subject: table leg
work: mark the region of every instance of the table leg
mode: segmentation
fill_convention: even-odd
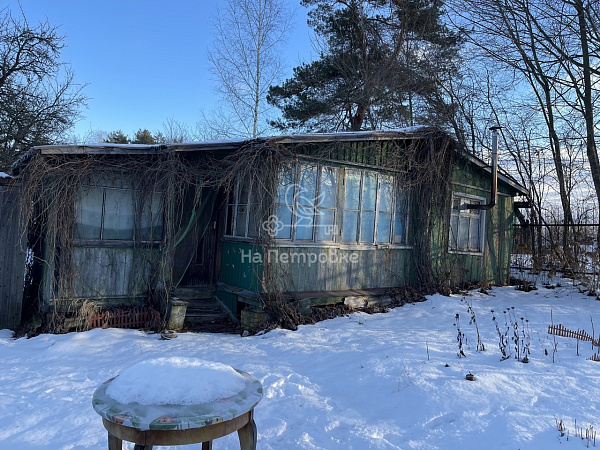
[[[135,444],[134,449],[135,450],[152,450],[153,445],[149,445]]]
[[[114,436],[109,432],[108,435],[108,450],[122,450],[122,440]]]
[[[250,418],[249,422],[243,427],[238,430],[238,434],[240,445],[241,450],[256,450],[257,438],[257,428],[255,422],[253,418],[253,410],[249,411]]]
[[[202,442],[202,450],[212,450],[212,441],[208,441],[206,442]]]

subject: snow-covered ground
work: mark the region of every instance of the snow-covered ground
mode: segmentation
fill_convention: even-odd
[[[493,289],[488,296],[474,291],[466,298],[435,295],[420,303],[373,315],[361,313],[300,327],[298,331],[276,330],[254,337],[187,333],[170,340],[159,340],[159,335],[129,330],[112,329],[12,340],[10,330],[0,331],[0,449],[106,449],[106,433],[90,402],[96,386],[130,366],[147,359],[170,356],[187,356],[228,364],[253,374],[264,384],[264,397],[255,410],[259,449],[398,449],[584,449],[587,442],[575,437],[575,420],[578,428],[600,427],[600,362],[586,360],[595,352],[590,343],[556,336],[547,334],[551,321],[575,330],[584,329],[591,334],[593,320],[596,336],[600,331],[600,303],[569,288],[545,289],[524,293],[509,287]],[[530,354],[528,364],[512,358],[502,361],[494,316],[502,334],[511,323],[518,323],[521,349],[529,342]],[[235,434],[215,441],[214,449],[239,449]],[[462,344],[466,357],[458,358],[456,315],[466,339]],[[470,324],[469,303],[473,307],[484,351],[478,351],[475,324]],[[562,420],[565,430],[562,438],[555,424]],[[467,381],[464,376],[471,371],[476,381]],[[513,341],[508,350],[514,355]]]

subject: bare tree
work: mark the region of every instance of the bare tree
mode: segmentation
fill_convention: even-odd
[[[595,115],[598,105],[598,86],[594,84],[593,74],[598,75],[597,65],[600,57],[597,20],[600,12],[600,4],[596,1],[570,0],[517,0],[507,3],[501,0],[450,0],[451,7],[455,13],[471,31],[469,35],[471,44],[481,50],[485,55],[519,76],[514,91],[525,97],[531,94],[542,117],[547,136],[547,145],[551,152],[565,223],[573,224],[573,215],[570,198],[573,188],[570,152],[574,147],[568,143],[575,130],[581,130],[580,137],[584,143],[597,197],[600,201],[600,168],[594,135]]]
[[[154,139],[157,143],[162,144],[179,143],[190,142],[196,140],[196,134],[188,124],[179,121],[172,117],[168,117],[163,123],[163,127],[162,131],[156,132],[154,135]]]
[[[263,133],[269,114],[269,107],[265,100],[269,86],[278,81],[282,74],[281,46],[286,40],[291,28],[291,14],[283,0],[226,0],[218,10],[213,23],[213,41],[208,57],[212,71],[217,83],[217,89],[224,101],[227,109],[235,119],[234,123],[228,122],[221,134],[229,137],[233,134],[255,137]],[[222,120],[210,124],[208,128],[223,128]]]
[[[83,86],[75,84],[73,73],[68,66],[60,62],[60,53],[64,46],[64,37],[59,34],[57,28],[46,22],[31,27],[24,16],[15,19],[6,8],[0,15],[0,168],[7,168],[21,150],[25,150],[34,145],[46,144],[58,141],[79,117],[79,111],[85,104],[86,99],[82,93]]]

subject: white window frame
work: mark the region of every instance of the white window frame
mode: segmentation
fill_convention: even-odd
[[[289,236],[275,238],[279,242],[288,242],[301,245],[313,243],[322,245],[333,244],[340,244],[350,246],[372,247],[379,246],[400,246],[404,247],[408,245],[409,195],[405,191],[407,205],[404,211],[398,210],[397,203],[400,199],[400,190],[398,177],[371,169],[338,166],[308,162],[300,162],[290,168],[293,174],[293,186],[294,192],[292,204],[275,201],[275,215],[278,207],[292,207],[291,221],[289,225]],[[312,239],[297,239],[297,232],[298,191],[302,169],[307,166],[316,166],[317,168],[313,225]],[[346,177],[349,171],[360,172],[359,205],[358,214],[355,240],[343,241],[343,220]],[[373,239],[369,241],[360,241],[362,213],[364,212],[362,194],[365,173],[375,175],[376,197],[374,210],[367,210],[375,213]],[[384,177],[388,178],[393,188],[390,209],[385,211],[391,215],[388,241],[378,242],[380,211],[381,213],[381,184]],[[321,189],[323,169],[334,169],[336,182],[335,191],[335,207],[326,207],[320,208],[317,200],[321,194]],[[334,232],[331,240],[319,240],[319,229],[321,216],[320,209],[325,209],[333,211],[333,226]],[[399,213],[403,215],[403,239],[400,243],[396,238],[396,219]]]
[[[251,234],[253,224],[250,224],[251,211],[253,207],[254,203],[252,202],[254,187],[251,181],[248,187],[248,198],[244,205],[240,203],[240,194],[243,182],[245,181],[238,175],[235,183],[233,195],[233,202],[230,202],[230,191],[227,192],[225,222],[224,236],[239,238],[250,239],[256,237]],[[243,229],[243,234],[238,234],[237,229],[239,216],[238,212],[240,207],[246,207],[244,228]],[[230,208],[231,206],[231,232],[229,233],[227,228],[228,228]]]
[[[408,192],[407,194],[407,207],[405,211],[399,212],[396,207],[399,200],[399,194],[400,190],[398,177],[388,174],[368,169],[361,169],[347,168],[344,177],[344,186],[346,181],[346,174],[348,170],[360,172],[359,203],[358,210],[343,208],[343,211],[357,211],[358,215],[357,232],[354,240],[343,241],[344,244],[355,245],[395,245],[406,246],[408,238],[409,202]],[[368,212],[375,212],[375,217],[373,235],[372,241],[361,241],[361,236],[362,216],[365,209],[363,207],[363,188],[366,173],[376,174],[376,197],[375,210],[366,210]],[[381,186],[383,177],[390,178],[393,189],[392,200],[389,211],[384,211],[391,214],[391,220],[388,240],[384,242],[379,242],[379,222],[381,210]],[[403,232],[404,242],[397,242],[396,237],[396,218],[400,212],[404,214],[404,228]]]
[[[100,211],[100,224],[99,237],[75,237],[75,241],[121,241],[126,242],[131,241],[154,242],[161,242],[164,231],[162,204],[160,197],[160,192],[154,193],[152,197],[148,199],[150,205],[145,204],[140,216],[138,209],[140,208],[140,191],[127,187],[117,187],[107,186],[100,184],[87,184],[82,187],[81,195],[83,196],[83,190],[96,191],[102,195]],[[131,237],[124,238],[106,237],[105,231],[106,217],[107,192],[124,192],[132,199],[131,207],[133,226],[131,232]],[[143,225],[139,222],[144,218],[148,205],[149,207],[150,237],[144,237],[140,236],[141,230],[138,228]],[[79,213],[78,209],[82,206],[83,198],[79,198],[76,207],[76,213],[78,218]],[[155,199],[159,200],[156,210],[153,208]],[[77,236],[77,223],[75,224],[75,235]],[[154,230],[155,225],[160,232]]]
[[[467,204],[486,204],[485,198],[453,190],[451,199],[450,210],[448,253],[475,255],[483,255],[485,242],[485,225],[486,219],[485,210],[479,209],[470,209],[463,207]],[[470,227],[471,220],[477,218],[479,221],[479,244],[477,249],[473,249],[465,246],[460,246],[458,241],[461,234],[461,219],[467,219],[468,233],[470,232],[471,226]],[[466,200],[464,204],[459,204],[459,207],[464,209],[454,209],[454,203],[457,198]],[[456,221],[458,229],[455,232],[455,238],[453,231],[453,218],[459,219]],[[467,244],[471,239],[467,233]]]

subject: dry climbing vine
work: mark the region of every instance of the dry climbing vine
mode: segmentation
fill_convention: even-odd
[[[135,211],[138,225],[144,207],[158,194],[164,209],[162,238],[159,257],[147,250],[146,242],[134,241],[134,256],[153,267],[149,295],[164,315],[173,282],[173,256],[175,245],[186,231],[185,199],[191,199],[192,209],[199,206],[204,187],[224,193],[234,188],[238,179],[249,180],[258,203],[251,225],[254,230],[262,230],[262,225],[273,212],[280,172],[300,161],[352,163],[385,171],[395,175],[410,193],[412,206],[419,209],[410,216],[418,218],[411,224],[413,252],[418,281],[422,288],[429,291],[439,289],[447,281],[440,278],[439,263],[433,261],[431,243],[437,239],[442,247],[447,244],[448,236],[434,236],[440,219],[447,210],[451,193],[451,176],[457,158],[454,143],[447,134],[424,128],[420,133],[388,135],[382,140],[366,140],[359,143],[337,140],[314,143],[284,143],[279,138],[251,140],[225,156],[216,152],[177,152],[175,145],[142,154],[132,152],[64,154],[36,153],[23,171],[23,229],[30,228],[29,246],[34,250],[36,260],[58,275],[45,280],[55,302],[76,298],[76,271],[73,258],[78,199],[82,188],[104,174],[121,174],[129,180],[129,186],[139,194]],[[289,268],[266,260],[253,267],[255,277],[260,280],[261,301],[266,311],[282,326],[292,329],[308,320],[299,313],[298,302],[291,293],[296,290]],[[252,246],[265,252],[274,247],[275,241],[271,233],[257,232],[252,240]],[[228,195],[221,195],[216,207],[222,210]]]

